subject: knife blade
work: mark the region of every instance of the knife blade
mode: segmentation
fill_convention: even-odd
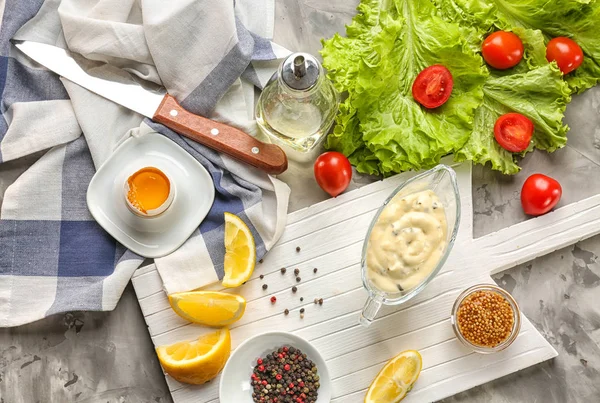
[[[69,80],[101,96],[147,117],[168,127],[178,133],[209,147],[271,174],[278,174],[286,171],[288,163],[285,152],[279,146],[264,143],[236,128],[192,113],[186,110],[162,87],[151,88],[149,84],[140,83],[132,76],[122,70],[105,64],[87,60],[59,47],[30,41],[15,41],[15,46],[33,60]]]

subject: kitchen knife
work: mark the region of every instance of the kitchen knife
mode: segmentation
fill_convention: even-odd
[[[239,129],[188,112],[161,86],[149,90],[149,85],[136,82],[134,77],[114,67],[85,59],[62,48],[30,41],[16,41],[15,46],[32,59],[63,77],[91,91],[168,127],[176,132],[211,148],[229,155],[236,159],[247,163],[270,174],[278,174],[284,172],[288,166],[286,153],[278,146],[261,142]],[[99,70],[103,73],[95,75]]]

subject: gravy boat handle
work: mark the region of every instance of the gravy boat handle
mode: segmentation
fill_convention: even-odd
[[[381,298],[369,296],[366,302],[360,315],[359,322],[362,326],[367,327],[371,324],[382,305],[383,302]]]

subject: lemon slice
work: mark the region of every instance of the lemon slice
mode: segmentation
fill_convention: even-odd
[[[225,275],[222,281],[223,287],[238,287],[248,280],[252,274],[256,263],[256,250],[253,236],[247,225],[237,216],[231,213],[225,212],[225,235],[224,240],[226,252],[224,259],[224,269]]]
[[[422,366],[422,359],[420,353],[414,350],[408,350],[401,353],[388,362],[373,381],[365,397],[365,403],[396,403],[401,401],[412,388],[419,376]]]
[[[204,335],[194,341],[186,341],[177,343],[167,346],[160,346],[155,348],[160,362],[166,372],[177,381],[192,384],[202,384],[216,377],[223,368],[231,352],[231,341],[229,329],[222,329],[212,333]]]
[[[221,292],[207,291],[194,291],[190,292],[182,292],[169,295],[169,302],[173,310],[180,316],[188,321],[214,327],[222,327],[234,323],[242,317],[245,311],[246,305],[246,300],[242,297],[238,295]]]

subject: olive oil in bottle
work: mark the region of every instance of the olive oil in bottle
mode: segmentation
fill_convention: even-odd
[[[258,124],[265,133],[271,137],[274,142],[299,153],[307,153],[317,148],[325,138],[333,123],[339,104],[339,96],[332,83],[327,79],[320,63],[311,55],[304,53],[296,53],[291,55],[282,63],[277,72],[268,83],[258,100],[256,112]]]

